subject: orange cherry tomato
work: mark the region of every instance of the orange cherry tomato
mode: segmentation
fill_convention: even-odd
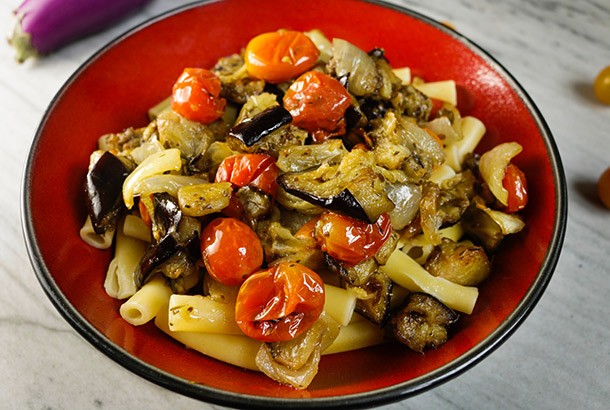
[[[607,168],[601,175],[597,183],[597,189],[598,197],[605,207],[610,208],[610,168]]]
[[[300,264],[291,262],[282,262],[268,269],[251,275],[240,287],[237,298],[235,311],[236,321],[241,330],[249,337],[266,342],[273,342],[284,341],[293,339],[309,329],[318,318],[323,310],[325,298],[323,281],[315,272]]]
[[[335,259],[351,264],[357,264],[374,256],[390,236],[393,231],[389,214],[383,213],[373,225],[360,220],[332,212],[326,212],[321,215],[315,230],[315,237],[322,250]]]
[[[276,180],[279,174],[279,170],[276,165],[274,157],[264,154],[237,154],[224,159],[218,169],[215,178],[216,182],[230,182],[238,187],[251,186],[255,187],[272,196],[276,194],[278,187]]]
[[[229,286],[241,285],[249,275],[261,268],[263,261],[263,250],[259,239],[255,233],[248,225],[234,218],[217,218],[208,224],[201,233],[201,246],[202,258],[206,268],[211,277],[222,284]]]
[[[220,98],[221,84],[220,79],[214,74],[206,69],[198,68],[186,68],[173,86],[171,108],[180,115],[190,120],[208,124],[219,118],[223,114],[226,103],[226,99]]]
[[[344,86],[336,79],[324,73],[317,71],[309,71],[296,79],[287,91],[283,99],[284,107],[289,111],[293,118],[293,124],[312,133],[314,140],[319,142],[330,137],[345,134],[345,112],[352,103],[352,98]]]
[[[518,167],[511,163],[507,166],[503,182],[503,186],[508,192],[507,206],[506,206],[505,211],[509,213],[514,213],[523,209],[526,205],[528,201],[528,196],[527,183],[525,175]]]
[[[296,238],[303,239],[315,239],[315,227],[319,219],[316,216],[304,224],[299,229],[294,235]]]
[[[296,31],[279,31],[265,33],[254,37],[247,45],[244,56],[247,71],[253,77],[272,83],[279,83],[287,81],[301,74],[314,66],[319,55],[319,51],[313,42],[303,33]]]
[[[604,104],[610,105],[610,66],[606,66],[603,70],[599,72],[594,81],[594,93],[597,99]]]

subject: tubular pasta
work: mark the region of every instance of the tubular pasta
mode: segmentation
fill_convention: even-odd
[[[401,286],[409,290],[419,292],[423,292],[435,297],[444,304],[451,308],[467,314],[471,314],[478,297],[478,289],[474,287],[458,285],[443,278],[433,276],[414,260],[401,250],[395,250],[390,257],[387,262],[381,269],[395,282]]]
[[[418,90],[427,96],[431,98],[447,102],[453,105],[457,105],[457,94],[456,85],[455,81],[451,80],[444,80],[446,81],[441,81],[421,83],[414,83],[413,86]]]
[[[384,340],[384,332],[380,327],[365,319],[357,320],[344,327],[341,327],[339,334],[332,344],[322,353],[323,355],[339,353],[358,349],[379,344],[381,344]]]
[[[347,325],[350,321],[352,317],[356,303],[356,297],[355,293],[349,291],[341,288],[326,284],[325,285],[325,301],[324,310],[336,321],[343,326]]]
[[[100,249],[107,249],[111,247],[113,240],[114,234],[114,230],[107,230],[104,234],[100,235],[94,231],[90,217],[88,216],[85,222],[79,232],[81,239],[91,246]]]
[[[112,297],[118,299],[124,299],[133,295],[137,290],[137,284],[135,278],[135,274],[140,261],[146,250],[147,244],[141,240],[125,235],[123,229],[119,228],[117,231],[114,257],[111,261],[108,268],[104,285],[107,294]]]
[[[182,343],[186,346],[215,359],[240,367],[252,370],[259,371],[255,361],[256,354],[261,346],[261,342],[243,335],[231,335],[195,332],[172,331],[169,327],[168,320],[169,308],[163,308],[155,318],[155,325],[161,330],[176,340]]]
[[[145,324],[156,316],[167,304],[172,292],[171,288],[167,285],[165,279],[161,276],[155,276],[125,302],[120,306],[120,313],[124,320],[133,325],[137,326]]]
[[[168,315],[168,325],[171,332],[180,331],[215,333],[243,335],[235,320],[235,305],[232,303],[222,303],[200,295],[186,295],[172,294],[169,300]]]
[[[151,229],[144,222],[140,217],[134,215],[128,214],[125,218],[123,224],[123,231],[124,235],[130,237],[138,239],[142,241],[150,243],[152,240]]]

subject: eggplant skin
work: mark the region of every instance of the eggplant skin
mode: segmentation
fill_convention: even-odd
[[[263,111],[251,118],[247,119],[236,125],[230,130],[229,134],[243,142],[248,147],[252,146],[267,135],[292,121],[292,115],[283,106],[274,106]]]
[[[448,328],[458,320],[459,315],[451,309],[443,304],[431,295],[416,292],[408,295],[402,308],[392,314],[389,325],[393,336],[400,342],[406,345],[411,349],[422,354],[427,349],[436,349],[445,343],[448,339]]]
[[[144,6],[149,0],[25,0],[14,12],[17,19],[14,31],[9,41],[16,52],[16,60],[21,63],[28,58],[51,52],[78,39],[101,30],[116,22],[130,13]]]
[[[90,169],[87,174],[84,188],[86,196],[86,205],[94,230],[98,234],[102,234],[108,230],[114,228],[117,221],[127,210],[122,199],[122,188],[123,182],[129,174],[129,171],[123,162],[110,152],[105,152]]]

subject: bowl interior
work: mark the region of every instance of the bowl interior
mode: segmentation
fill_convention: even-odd
[[[78,331],[104,352],[140,375],[185,394],[227,404],[246,403],[243,395],[251,395],[249,403],[272,403],[286,399],[314,398],[327,405],[340,396],[353,397],[352,403],[374,403],[419,392],[467,367],[502,341],[527,314],[548,282],[558,255],[565,222],[565,206],[561,169],[552,138],[534,107],[512,78],[488,56],[459,35],[414,13],[357,0],[311,1],[235,0],[195,5],[153,21],[112,43],[86,63],[61,90],[44,117],[31,151],[24,182],[24,227],[31,257],[43,287],[57,308]],[[95,250],[79,239],[78,232],[86,216],[82,190],[89,155],[100,135],[146,124],[146,110],[169,95],[172,84],[185,66],[211,67],[218,58],[239,51],[255,34],[280,28],[303,30],[319,28],[329,37],[342,37],[366,50],[381,46],[393,67],[407,66],[428,81],[454,79],[459,87],[459,109],[484,121],[488,131],[478,150],[484,150],[502,141],[517,141],[525,148],[515,161],[529,178],[530,202],[524,214],[528,226],[521,234],[507,239],[494,259],[493,275],[481,288],[480,298],[472,315],[463,317],[457,333],[442,348],[420,356],[397,344],[323,357],[318,376],[305,392],[281,386],[262,375],[229,366],[186,349],[157,330],[152,324],[136,328],[124,322],[118,314],[119,303],[106,295],[102,286],[111,252]]]

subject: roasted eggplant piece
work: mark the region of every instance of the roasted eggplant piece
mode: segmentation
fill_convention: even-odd
[[[432,275],[444,278],[455,283],[466,286],[476,286],[486,279],[489,275],[491,270],[491,264],[487,255],[483,248],[479,246],[462,243],[457,243],[448,238],[443,238],[441,243],[431,254],[427,260],[425,266],[426,270]]]
[[[393,336],[399,341],[415,351],[421,353],[430,348],[436,349],[448,340],[448,328],[459,319],[459,315],[432,296],[422,293],[411,293],[407,297],[403,308],[392,314],[389,325]]]
[[[107,150],[89,170],[86,177],[85,188],[87,210],[90,217],[94,231],[98,234],[102,234],[110,229],[114,229],[119,218],[127,211],[122,198],[122,186],[124,181],[130,172],[122,161]]]
[[[324,257],[326,264],[334,271],[348,284],[354,286],[361,286],[365,285],[378,269],[379,265],[373,257],[354,265],[350,265],[337,260],[325,253]]]
[[[390,317],[390,307],[392,292],[393,282],[386,274],[379,270],[372,274],[365,284],[357,287],[347,286],[348,289],[352,289],[357,293],[358,297],[356,304],[355,311],[377,325],[384,326]]]
[[[480,245],[488,252],[493,252],[499,245],[504,237],[501,226],[487,213],[483,210],[479,209],[473,201],[464,213],[461,222],[465,232],[465,235],[475,243]]]
[[[299,263],[315,271],[324,267],[324,255],[317,245],[314,238],[296,237],[286,228],[278,222],[267,221],[263,221],[258,223],[256,230],[264,250],[266,263],[275,264],[286,261],[295,262]]]
[[[298,172],[288,172],[277,178],[278,183],[286,192],[311,203],[373,224],[381,214],[392,210],[394,206],[385,192],[386,183],[384,177],[376,171],[373,154],[357,149],[346,154],[338,165],[325,163],[314,169]]]
[[[292,115],[283,107],[279,105],[267,109],[251,118],[248,118],[234,126],[229,132],[229,135],[238,139],[244,143],[248,147],[250,147],[269,134],[292,121]]]

